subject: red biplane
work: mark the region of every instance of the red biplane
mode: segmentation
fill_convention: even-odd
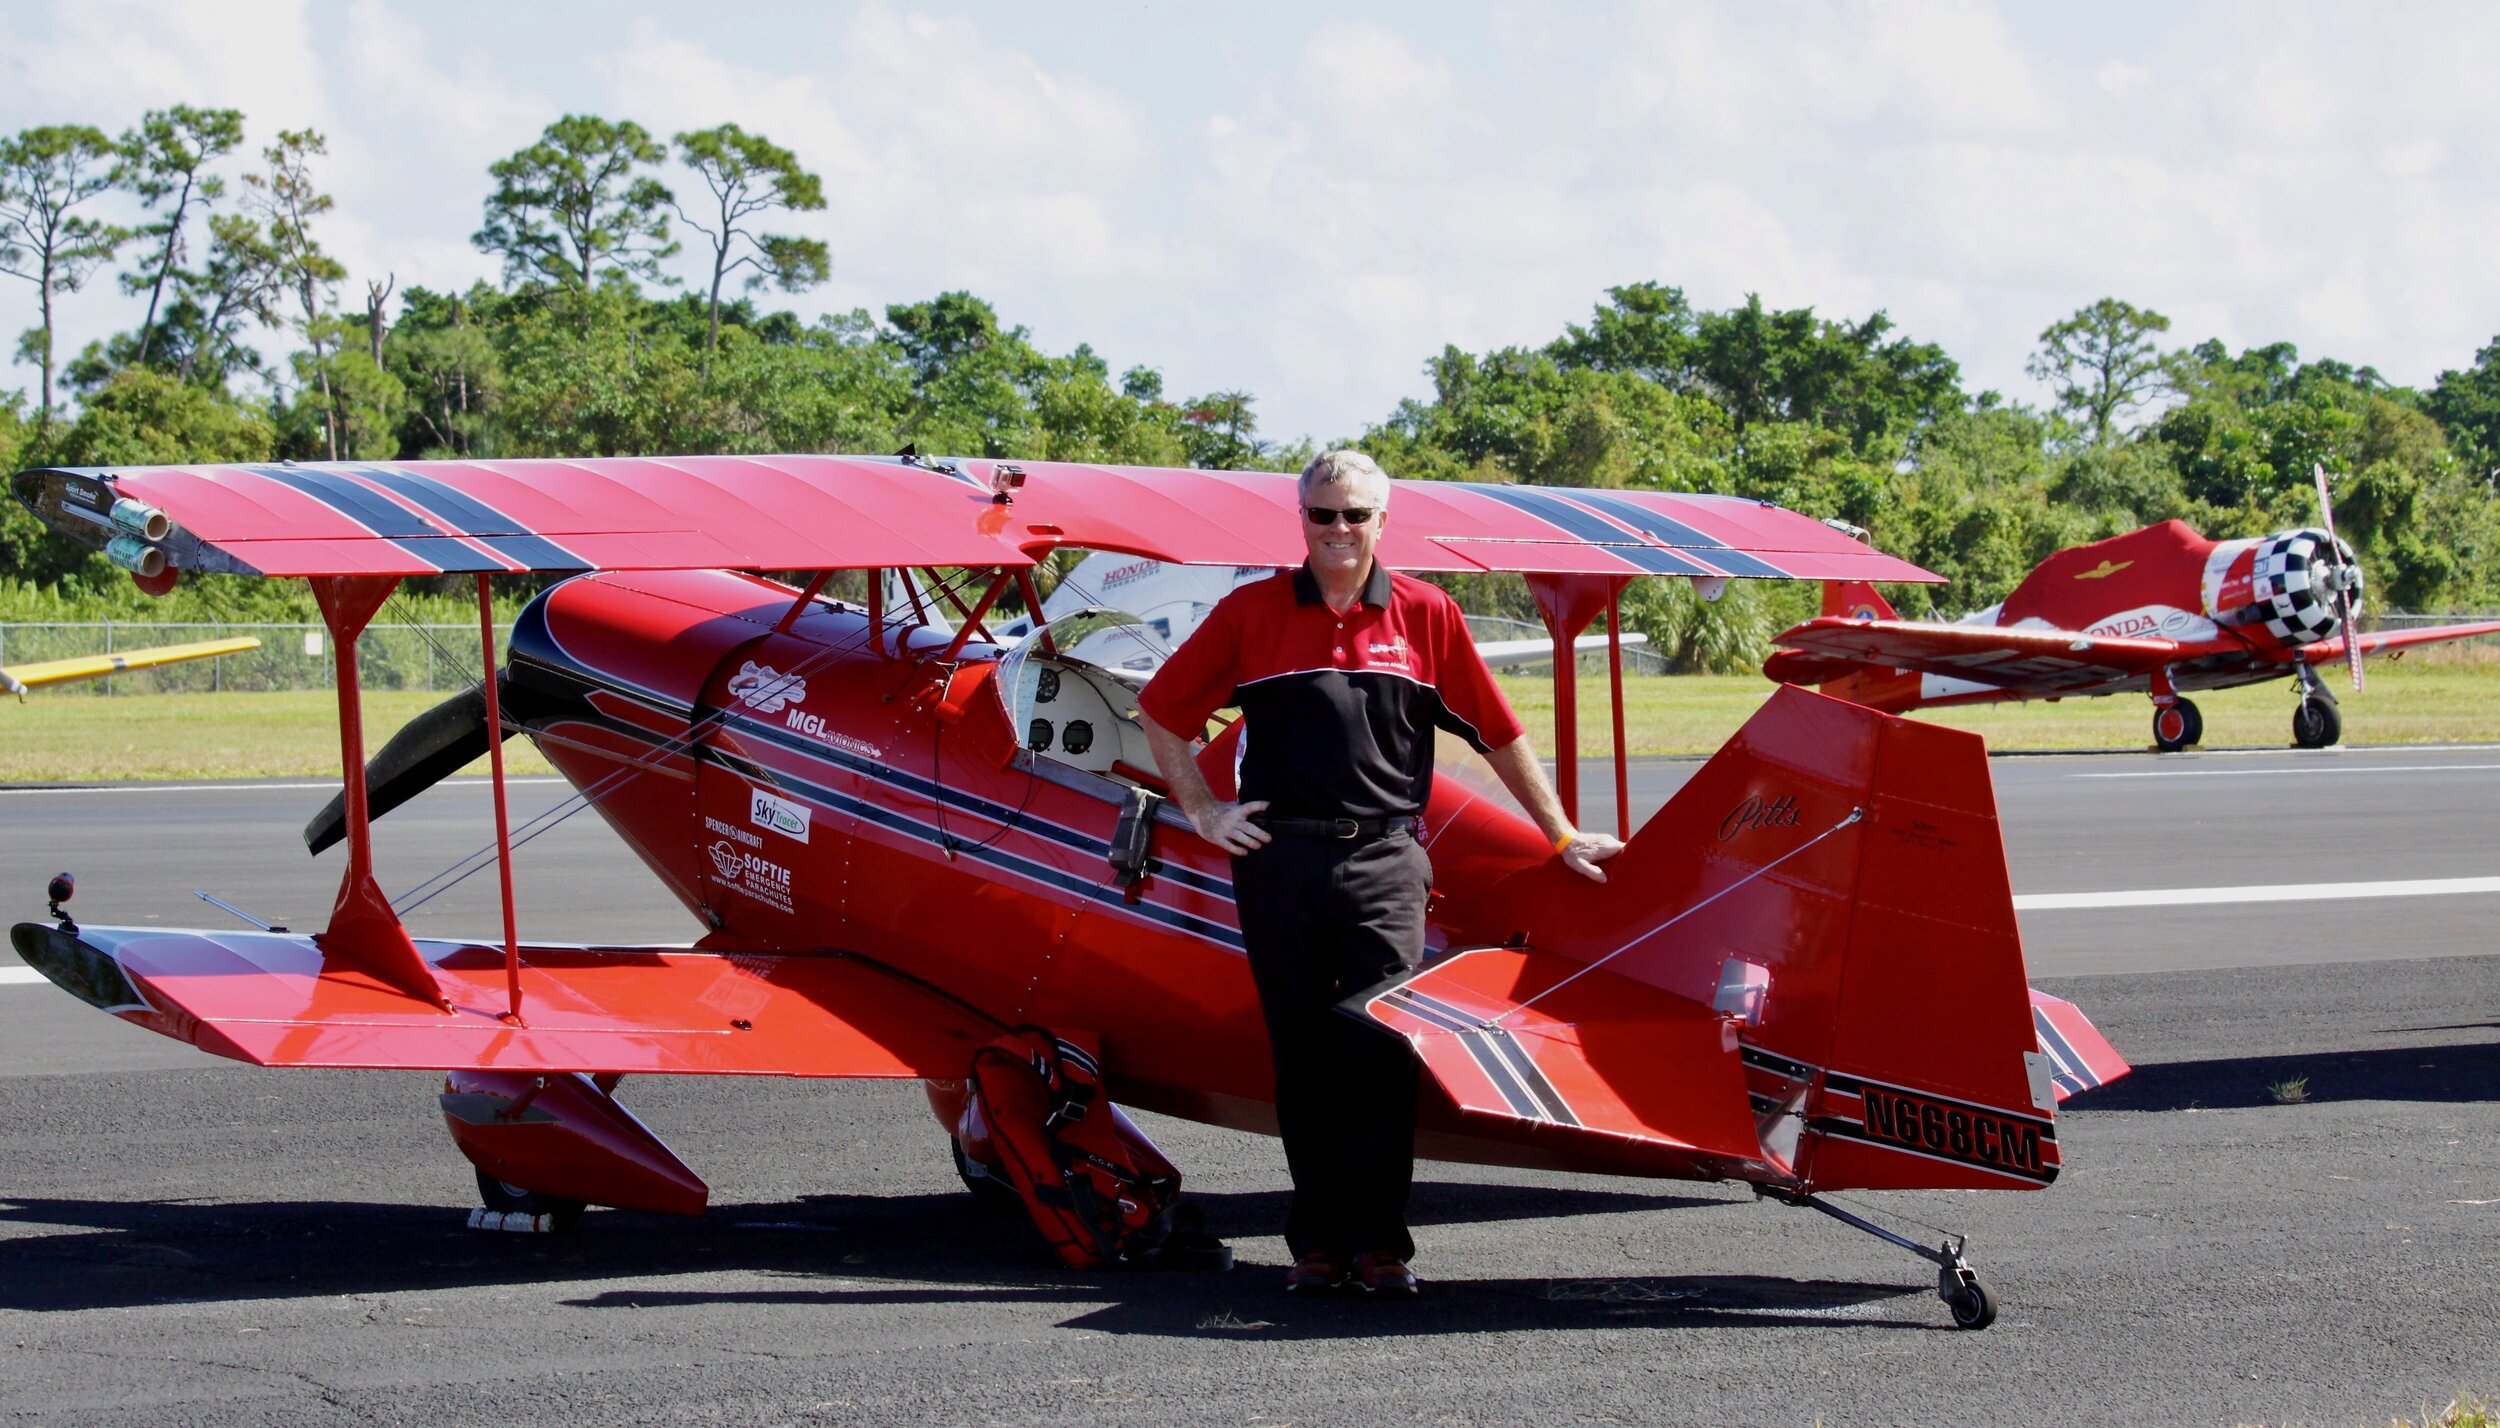
[[[2330,747],[2341,739],[2342,713],[2320,666],[2343,659],[2359,691],[2364,653],[2499,633],[2499,621],[2353,635],[2364,579],[2350,547],[2335,536],[2325,472],[2316,477],[2323,525],[2248,539],[2212,542],[2176,519],[2054,554],[2031,572],[2004,602],[1951,623],[1903,620],[1871,585],[1828,583],[1821,616],[1781,633],[1764,673],[1782,683],[1807,686],[1885,712],[1965,704],[2143,692],[2152,696],[2154,746],[2173,753],[2201,740],[2202,713],[2183,693],[2294,677],[2300,697],[2292,722],[2293,741],[2302,748]]]
[[[922,1078],[969,1184],[1015,1189],[1043,1226],[1077,1224],[1070,1263],[1144,1257],[1173,1218],[1177,1177],[1117,1109],[1092,1115],[1059,1088],[1070,1067],[1118,1103],[1250,1130],[1272,1130],[1270,1064],[1231,900],[1230,862],[1159,801],[1131,687],[1070,653],[1109,612],[1050,622],[1009,648],[982,633],[1004,598],[1040,610],[1032,566],[1063,545],[1184,562],[1281,567],[1300,559],[1288,476],[814,456],[24,471],[14,490],[49,525],[75,537],[119,501],[167,514],[166,568],[308,577],[336,639],[345,789],[305,836],[348,846],[347,869],[328,928],[308,935],[28,922],[11,939],[25,961],[97,1008],[217,1054],[263,1065],[449,1070],[441,1108],[489,1203],[478,1224],[542,1229],[592,1203],[693,1214],[709,1189],[614,1097],[628,1073]],[[1929,1247],[1827,1204],[1825,1191],[1894,1188],[2038,1189],[2058,1175],[2057,1102],[2127,1069],[2076,1008],[2028,987],[1981,741],[1801,691],[1782,691],[1640,831],[1595,888],[1565,871],[1528,821],[1455,776],[1438,779],[1425,834],[1437,875],[1426,966],[1345,1006],[1411,1043],[1425,1072],[1421,1152],[1430,1158],[1745,1183],[1871,1231],[1934,1262],[1956,1322],[1982,1328],[1995,1309],[1954,1238]],[[1637,576],[1931,580],[1801,515],[1733,498],[1402,482],[1381,557],[1405,571],[1523,571],[1564,648]],[[514,932],[500,748],[525,732],[701,923],[692,946],[528,946]],[[472,864],[505,868],[502,938],[414,940],[373,878],[368,820],[484,753],[496,761],[496,838]],[[358,715],[355,635],[402,576],[475,573],[487,680],[407,727],[366,765]],[[490,573],[579,571],[525,609],[500,669],[482,600]],[[880,570],[953,569],[951,630],[885,601]],[[1576,806],[1571,660],[1557,660],[1561,793]],[[1237,726],[1209,739],[1203,765],[1227,790]],[[863,607],[822,596],[840,570],[868,570]],[[1107,1167],[1115,1209],[1079,1215]],[[1031,1068],[1014,1096],[985,1079],[1002,1066]],[[795,588],[751,571],[816,572]]]

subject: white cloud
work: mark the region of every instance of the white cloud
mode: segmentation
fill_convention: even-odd
[[[944,287],[986,285],[994,300],[1001,284],[1106,282],[1152,275],[1164,262],[1152,225],[1125,211],[1151,145],[1135,110],[1105,87],[1041,67],[1025,55],[991,44],[969,23],[872,8],[861,11],[833,45],[793,73],[730,60],[701,44],[638,22],[626,44],[593,60],[615,113],[630,113],[661,135],[733,121],[790,149],[825,180],[829,208],[816,215],[775,215],[776,227],[826,239],[845,286],[865,282],[886,301],[923,297]],[[677,176],[690,210],[700,192],[691,176]]]
[[[1991,3],[1629,4],[1614,10],[1498,3],[1488,17],[1275,19],[1158,51],[1132,15],[920,10],[893,1],[708,27],[626,18],[583,45],[475,44],[457,16],[402,0],[313,9],[295,0],[67,0],[0,15],[0,126],[84,120],[118,130],[151,104],[232,104],[248,113],[255,146],[281,126],[321,128],[333,143],[321,179],[340,199],[324,236],[355,273],[454,288],[494,268],[468,245],[491,163],[566,111],[635,119],[661,135],[731,120],[771,136],[825,177],[829,209],[771,224],[827,240],[835,276],[800,307],[871,308],[969,286],[1055,351],[1089,340],[1114,363],[1162,366],[1172,391],[1252,390],[1270,435],[1348,434],[1425,388],[1420,366],[1447,341],[1472,349],[1548,341],[1617,284],[1654,278],[1711,307],[1763,300],[1853,318],[1883,306],[1907,335],[1945,345],[1973,384],[2031,395],[2021,362],[2045,325],[2106,293],[2171,314],[2177,340],[2279,341],[2421,382],[2464,362],[2500,328],[2500,279],[2487,240],[2500,226],[2500,127],[2489,123],[2488,74],[2500,70],[2500,10],[2460,3],[2387,13],[2292,1],[2192,8],[2147,24]],[[65,303],[64,350],[127,319],[108,290]],[[0,325],[31,321],[30,293],[0,289]]]

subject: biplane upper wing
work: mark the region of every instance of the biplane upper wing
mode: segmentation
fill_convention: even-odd
[[[171,569],[284,576],[397,575],[479,572],[727,568],[798,570],[924,566],[1025,566],[1059,546],[1124,551],[1180,563],[1290,566],[1303,557],[1292,523],[1277,518],[1292,498],[1279,474],[1023,462],[1024,485],[1004,504],[990,494],[998,462],[809,455],[28,470],[13,478],[16,497],[53,529],[99,547],[149,531]],[[1382,555],[1395,568],[1413,571],[1649,574],[1932,582],[1939,578],[1800,514],[1750,500],[1717,496],[1400,481]]]
[[[99,677],[172,663],[246,652],[260,647],[257,637],[236,637],[34,663],[0,669],[0,692],[22,695],[30,689],[56,683]]]
[[[2358,640],[2363,654],[2500,633],[2500,621],[2400,630],[2389,630],[2363,634]],[[2340,636],[2301,647],[2300,656],[2305,663],[2320,664],[2345,658],[2345,640]]]
[[[12,944],[27,964],[89,1004],[218,1056],[270,1066],[895,1078],[959,1075],[974,1049],[997,1034],[996,1025],[942,994],[874,962],[842,955],[792,956],[722,953],[683,948],[522,946],[528,994],[522,1019],[509,1021],[503,950],[456,942],[416,940],[448,1005],[422,1003],[322,954],[312,937],[300,934],[87,926],[75,930],[24,922],[13,929]]]
[[[1784,683],[1811,684],[1838,678],[1861,669],[1898,669],[2011,688],[2037,689],[2044,693],[2086,689],[2138,675],[2178,656],[2181,645],[2168,639],[2106,638],[2077,632],[1934,623],[1821,617],[1793,627],[1774,638],[1784,649],[1765,663],[1765,675]]]

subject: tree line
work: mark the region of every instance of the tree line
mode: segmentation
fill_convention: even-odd
[[[1146,365],[1115,373],[1087,344],[1053,355],[968,291],[807,320],[763,300],[822,284],[836,255],[780,225],[837,200],[793,152],[733,123],[659,138],[633,122],[570,114],[488,170],[475,246],[502,261],[500,282],[437,290],[399,273],[351,273],[323,244],[335,203],[322,187],[323,135],[286,129],[254,149],[239,110],[171,106],[115,137],[87,125],[41,125],[0,141],[0,271],[34,287],[37,319],[16,346],[36,386],[0,399],[0,457],[8,465],[895,450],[1217,468],[1294,469],[1318,443],[1263,437],[1251,393],[1231,389],[1175,399]],[[2310,463],[2336,472],[2338,524],[2360,551],[2380,605],[2414,609],[2500,608],[2500,337],[2423,391],[2280,343],[2233,352],[2216,340],[2173,345],[2163,315],[2106,297],[2043,330],[2029,368],[2052,396],[2042,409],[1967,389],[1950,355],[1898,332],[1884,312],[1849,320],[1764,305],[1699,309],[1672,285],[1621,285],[1545,345],[1474,353],[1450,346],[1423,362],[1431,389],[1349,440],[1400,476],[1726,492],[1865,527],[1876,545],[1952,577],[1950,586],[1900,592],[1905,612],[1956,612],[1995,601],[2051,550],[2174,517],[2220,537],[2314,523]],[[1770,633],[1812,607],[1814,589],[1748,588],[1705,606],[1675,582],[1642,582],[1626,617],[1690,668],[1758,663]],[[115,605],[135,595],[102,560],[59,549],[10,503],[0,519],[0,613]],[[136,326],[63,355],[54,340],[60,310],[105,274],[144,307]],[[1516,581],[1463,581],[1471,607],[1520,614],[1527,602]],[[235,609],[243,595],[186,587],[176,599]]]

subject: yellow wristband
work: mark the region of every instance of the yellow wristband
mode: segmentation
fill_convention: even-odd
[[[1572,843],[1576,841],[1579,835],[1574,830],[1556,839],[1553,846],[1558,854],[1564,853]]]

